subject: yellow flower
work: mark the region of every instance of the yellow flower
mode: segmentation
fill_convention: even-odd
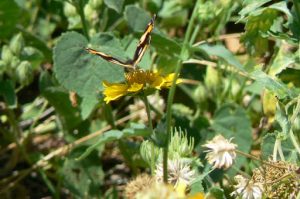
[[[125,82],[123,83],[110,83],[106,81],[103,81],[104,90],[103,93],[105,96],[104,100],[107,104],[111,101],[116,100],[123,96],[128,95],[133,95],[143,91],[147,94],[155,89],[159,90],[162,88],[167,88],[171,87],[174,77],[175,79],[175,74],[173,73],[164,76],[159,73],[160,72],[147,70],[146,71],[137,69],[139,70],[134,70],[127,73],[125,73]],[[176,83],[180,83],[181,81],[179,78]]]

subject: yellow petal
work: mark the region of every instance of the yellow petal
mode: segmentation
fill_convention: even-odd
[[[172,74],[168,74],[168,75],[164,77],[165,82],[163,86],[166,87],[170,87],[171,86],[173,81],[175,77],[175,73],[170,73]],[[178,80],[180,79],[177,79],[176,84],[180,83]]]
[[[158,89],[159,89],[164,85],[165,81],[163,77],[159,76],[156,76],[154,81],[151,85],[151,87]]]
[[[111,101],[116,100],[123,96],[127,94],[128,85],[127,84],[115,83],[111,83],[104,81],[103,82],[104,89],[103,93],[105,96],[104,100],[107,104],[108,103]]]
[[[136,92],[140,91],[143,87],[143,84],[133,83],[133,85],[132,83],[128,89],[128,92]]]

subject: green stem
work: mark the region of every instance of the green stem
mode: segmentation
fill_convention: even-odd
[[[290,122],[291,126],[292,126],[294,122],[300,111],[300,97],[298,97],[297,104],[295,110],[294,109],[293,114],[290,120]],[[290,138],[294,146],[299,154],[300,154],[300,147],[295,136],[293,132],[292,127],[291,128],[291,129],[289,133]]]
[[[144,102],[146,109],[147,116],[148,118],[148,123],[151,131],[153,134],[153,126],[152,122],[151,115],[150,105],[146,95],[145,94],[142,98]],[[154,147],[155,147],[153,143],[151,146],[151,161],[150,165],[151,169],[151,174],[154,175],[155,165],[155,151]]]
[[[172,106],[175,92],[176,88],[176,82],[182,67],[182,65],[181,61],[185,61],[183,60],[179,60],[177,64],[177,66],[175,70],[175,76],[172,83],[168,96],[167,105],[166,122],[167,130],[166,128],[167,134],[167,140],[166,145],[163,150],[163,178],[165,183],[167,183],[168,173],[167,174],[168,167],[167,169],[168,159],[168,147],[170,138],[171,126]],[[197,15],[198,4],[199,5],[201,1],[202,0],[198,0],[195,6],[190,20],[188,26],[185,36],[182,49],[181,48],[180,58],[184,57],[185,52],[186,53],[188,46],[189,39],[192,33],[193,27],[194,22]]]
[[[77,11],[80,17],[83,28],[83,32],[87,39],[90,40],[90,37],[89,37],[87,25],[84,14],[84,2],[83,0],[79,0],[79,3],[74,3]]]

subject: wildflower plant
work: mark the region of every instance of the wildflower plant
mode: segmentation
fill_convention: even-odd
[[[121,198],[125,196],[131,198],[299,198],[300,115],[300,53],[299,46],[300,2],[295,0],[260,1],[216,0],[212,1],[190,0],[139,1],[135,0],[62,0],[58,1],[20,0],[0,0],[0,7],[0,162],[1,166],[0,197],[18,198],[20,193],[26,193],[27,198]]]

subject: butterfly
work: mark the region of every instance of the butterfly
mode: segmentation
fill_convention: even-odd
[[[100,52],[90,48],[86,48],[87,51],[92,54],[99,56],[107,61],[127,68],[131,68],[136,69],[138,64],[141,60],[149,45],[150,45],[151,37],[151,32],[153,31],[154,27],[154,22],[156,18],[156,15],[153,16],[153,17],[147,25],[147,26],[143,34],[139,40],[138,44],[136,49],[132,60],[128,60],[127,62],[120,61],[120,60],[102,52]]]

